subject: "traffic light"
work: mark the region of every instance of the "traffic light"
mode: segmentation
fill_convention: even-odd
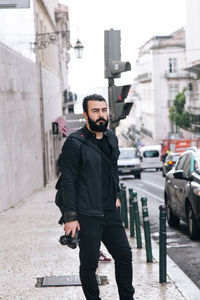
[[[124,72],[131,70],[131,64],[129,62],[113,61],[110,64],[110,69],[111,77],[115,78],[119,78],[121,77],[121,73]]]
[[[120,30],[115,30],[111,29],[109,30],[105,30],[104,33],[104,43],[105,45],[104,50],[105,48],[104,54],[105,74],[105,78],[119,78],[121,77],[121,73],[124,72],[131,70],[131,64],[128,62],[122,62],[121,59],[121,35]]]
[[[130,85],[125,85],[123,86],[112,86],[109,88],[110,96],[111,100],[112,98],[112,109],[111,107],[112,112],[111,119],[111,123],[120,123],[118,122],[122,119],[125,119],[126,117],[129,113],[133,104],[132,102],[124,102],[128,95],[130,87]]]
[[[104,62],[105,78],[108,78],[109,104],[110,126],[111,130],[115,131],[115,128],[119,125],[119,121],[126,118],[130,111],[133,104],[132,102],[125,102],[131,85],[117,86],[114,85],[114,78],[121,78],[121,73],[131,70],[131,66],[130,62],[126,61],[121,61],[121,35],[120,30],[115,30],[111,29],[104,31]]]

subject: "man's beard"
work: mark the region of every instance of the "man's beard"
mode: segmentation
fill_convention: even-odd
[[[91,130],[95,132],[105,132],[107,128],[108,124],[108,120],[106,120],[103,118],[99,118],[98,120],[94,121],[89,117],[89,115],[87,115],[88,117],[88,122]],[[99,125],[96,123],[100,121],[104,121],[104,123],[100,123]]]

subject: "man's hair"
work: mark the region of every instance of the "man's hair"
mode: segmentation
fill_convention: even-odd
[[[103,97],[103,96],[96,94],[91,94],[93,95],[89,95],[84,98],[83,101],[82,105],[83,109],[84,112],[88,113],[88,101],[93,101],[91,100],[98,101],[103,101],[107,102],[106,101]]]

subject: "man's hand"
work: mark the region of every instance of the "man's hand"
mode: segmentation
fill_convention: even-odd
[[[117,198],[116,201],[116,209],[119,207],[121,207],[121,202],[119,198]]]
[[[70,222],[66,222],[64,225],[64,230],[67,236],[68,235],[72,232],[72,233],[71,237],[73,238],[75,237],[76,229],[79,231],[80,230],[80,226],[78,221],[72,221]]]

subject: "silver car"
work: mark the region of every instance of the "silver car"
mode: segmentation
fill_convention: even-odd
[[[136,179],[141,179],[141,175],[140,158],[138,154],[137,149],[132,147],[128,147],[124,148],[120,148],[120,155],[118,161],[118,169],[119,175],[134,175]]]

